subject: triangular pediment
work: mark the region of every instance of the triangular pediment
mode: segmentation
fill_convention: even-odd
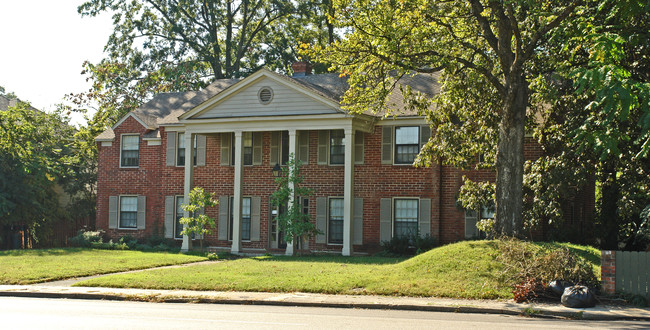
[[[235,84],[194,108],[183,115],[178,119],[187,120],[247,117],[290,116],[330,114],[342,114],[338,102],[285,76],[263,69]]]

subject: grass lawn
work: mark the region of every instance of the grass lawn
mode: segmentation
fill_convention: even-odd
[[[493,299],[512,298],[511,286],[499,279],[503,266],[494,260],[498,252],[496,241],[466,241],[440,247],[409,259],[370,257],[314,256],[306,257],[266,257],[246,258],[180,268],[156,270],[102,277],[81,282],[76,286],[130,287],[135,288],[234,291],[284,292],[308,292],[338,294],[363,294]],[[575,245],[549,243],[572,248],[594,263],[600,264],[599,250]]]
[[[50,281],[74,277],[123,271],[200,261],[207,259],[200,256],[155,252],[78,249],[65,249],[25,250],[0,251],[0,284],[26,284]]]
[[[495,271],[501,266],[493,260],[494,246],[481,242],[463,242],[441,247],[407,260],[394,258],[325,256],[301,257],[267,257],[247,258],[187,267],[180,269],[165,269],[104,277],[80,282],[78,286],[99,286],[167,289],[256,291],[269,292],[289,292],[293,291],[338,294],[363,294],[487,298],[507,298],[511,296],[510,289],[496,284]]]

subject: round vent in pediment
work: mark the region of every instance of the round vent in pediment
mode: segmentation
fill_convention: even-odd
[[[261,104],[268,104],[272,101],[273,97],[273,90],[269,87],[262,87],[258,92],[258,98]]]

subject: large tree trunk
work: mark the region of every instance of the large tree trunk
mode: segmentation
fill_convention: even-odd
[[[514,74],[507,85],[507,93],[504,104],[502,118],[499,127],[499,138],[497,150],[496,167],[497,172],[496,183],[496,230],[497,234],[514,237],[523,237],[523,188],[524,142],[526,111],[528,101],[527,84],[523,74]]]

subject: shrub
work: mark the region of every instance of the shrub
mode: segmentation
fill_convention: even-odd
[[[129,235],[125,235],[125,236],[120,237],[119,241],[118,239],[119,244],[123,244],[127,246],[129,250],[130,249],[134,249],[136,248],[138,244],[138,240],[135,238]]]
[[[420,254],[430,250],[437,246],[437,240],[433,237],[427,234],[428,235],[422,236],[418,236],[415,238],[415,242],[416,254]]]
[[[496,256],[496,260],[504,265],[504,269],[501,275],[503,283],[511,283],[514,288],[513,293],[517,292],[517,296],[522,298],[529,297],[535,297],[542,294],[547,283],[553,280],[563,280],[575,284],[580,284],[594,288],[598,288],[600,284],[591,266],[588,262],[566,248],[560,248],[542,247],[515,239],[506,239],[498,241],[499,254]],[[528,292],[534,290],[534,294]],[[536,285],[538,282],[542,286]]]
[[[147,238],[145,244],[145,245],[149,245],[150,249],[164,251],[168,251],[173,249],[176,248],[176,242],[172,239],[167,238],[160,236],[154,235],[152,236]]]
[[[385,253],[389,254],[398,255],[412,255],[413,253],[410,248],[410,238],[405,236],[395,236],[388,241],[384,241],[380,243]]]
[[[102,231],[88,231],[80,230],[77,235],[69,239],[68,242],[71,247],[78,247],[91,248],[93,244],[102,243],[104,239],[103,240],[105,233]]]
[[[422,253],[432,249],[438,244],[435,238],[428,235],[422,236],[414,235],[412,236],[397,236],[388,241],[383,241],[381,245],[384,251],[384,255],[413,255]]]

